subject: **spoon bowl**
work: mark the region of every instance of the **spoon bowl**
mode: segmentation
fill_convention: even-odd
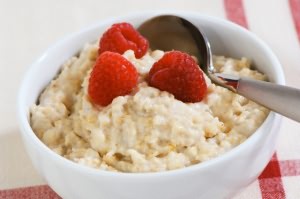
[[[205,34],[198,28],[193,24],[184,18],[172,15],[161,15],[163,16],[158,16],[144,22],[138,29],[141,34],[149,40],[151,50],[158,49],[166,51],[179,50],[187,53],[196,57],[202,70],[206,73],[213,82],[219,85],[227,88],[235,92],[234,82],[232,80],[230,84],[226,84],[223,78],[219,78],[218,76],[214,75],[215,71],[213,64],[212,57],[211,49],[209,41]],[[232,77],[233,80],[236,80],[237,78]]]

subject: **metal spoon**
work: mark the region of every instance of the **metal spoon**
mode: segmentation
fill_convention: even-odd
[[[158,49],[166,51],[174,50],[178,50],[186,52],[197,57],[200,63],[201,68],[215,84],[217,84],[256,102],[272,110],[296,121],[300,122],[300,90],[293,88],[272,83],[219,73],[215,73],[215,71],[212,60],[212,54],[209,41],[203,32],[200,31],[197,27],[187,20],[177,16],[169,15],[161,15],[153,18],[143,23],[138,29],[141,34],[149,40],[151,49]]]

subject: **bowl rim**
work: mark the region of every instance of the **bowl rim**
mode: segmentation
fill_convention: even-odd
[[[25,110],[25,105],[22,99],[26,94],[26,85],[31,81],[30,78],[34,73],[35,70],[40,67],[40,63],[46,58],[51,51],[56,49],[58,46],[62,45],[68,41],[105,24],[112,23],[123,19],[130,20],[141,16],[167,14],[172,14],[203,18],[229,26],[232,28],[242,32],[242,34],[246,34],[250,37],[255,40],[257,44],[267,52],[273,64],[277,80],[276,83],[281,84],[286,84],[282,67],[278,59],[265,42],[264,42],[253,33],[238,25],[224,19],[208,15],[190,11],[168,10],[149,10],[141,12],[140,11],[118,17],[112,17],[102,20],[98,23],[93,24],[77,32],[68,35],[56,42],[45,51],[29,68],[22,80],[18,95],[17,104],[17,117],[23,140],[26,143],[24,136],[30,136],[30,140],[47,155],[58,164],[63,165],[75,171],[92,175],[97,176],[122,177],[127,178],[145,178],[143,177],[151,178],[174,175],[184,175],[188,173],[191,173],[197,170],[204,170],[208,168],[212,165],[219,164],[233,157],[241,151],[249,147],[260,137],[263,132],[260,132],[265,126],[271,122],[273,127],[275,123],[280,123],[281,119],[281,116],[271,111],[265,120],[255,132],[242,143],[221,155],[200,163],[177,169],[164,171],[139,173],[128,173],[103,170],[81,165],[59,155],[53,151],[37,137],[31,127],[27,116],[29,110]]]

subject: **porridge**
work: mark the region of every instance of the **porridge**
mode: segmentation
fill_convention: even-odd
[[[181,168],[206,161],[222,154],[243,142],[262,124],[268,114],[269,110],[245,98],[214,84],[204,75],[207,88],[207,92],[201,101],[192,103],[185,103],[175,98],[173,94],[151,86],[147,83],[147,75],[153,64],[162,58],[166,52],[158,50],[152,51],[148,50],[142,57],[137,59],[133,50],[128,50],[121,54],[134,66],[138,74],[137,85],[129,94],[115,97],[110,104],[103,106],[95,105],[90,98],[88,89],[90,75],[98,55],[98,46],[94,44],[86,44],[78,57],[72,57],[64,64],[60,73],[51,82],[41,94],[37,104],[33,105],[30,110],[31,116],[30,120],[32,128],[41,141],[58,154],[70,160],[80,164],[99,169],[122,172],[152,172],[169,170]],[[220,72],[248,77],[260,80],[266,80],[266,76],[250,68],[250,62],[247,58],[236,59],[219,56],[213,56],[215,68]]]

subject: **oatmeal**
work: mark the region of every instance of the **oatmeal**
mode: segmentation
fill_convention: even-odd
[[[226,89],[214,84],[205,76],[208,91],[205,97],[201,102],[193,103],[185,103],[174,98],[172,94],[149,86],[145,79],[152,65],[164,55],[163,51],[149,51],[139,59],[135,58],[133,51],[129,50],[122,55],[133,64],[139,73],[138,86],[131,94],[117,97],[107,106],[103,107],[94,105],[90,100],[88,94],[88,82],[91,70],[97,57],[97,45],[87,44],[78,57],[73,57],[64,64],[60,73],[46,88],[42,93],[37,104],[31,107],[31,125],[35,133],[46,145],[61,156],[80,164],[99,169],[124,172],[152,172],[176,169],[199,163],[213,158],[222,154],[243,142],[262,124],[269,112],[267,109],[253,102]],[[260,80],[266,80],[266,76],[250,68],[250,62],[245,57],[239,60],[220,56],[214,56],[214,64],[218,71],[252,78]]]

